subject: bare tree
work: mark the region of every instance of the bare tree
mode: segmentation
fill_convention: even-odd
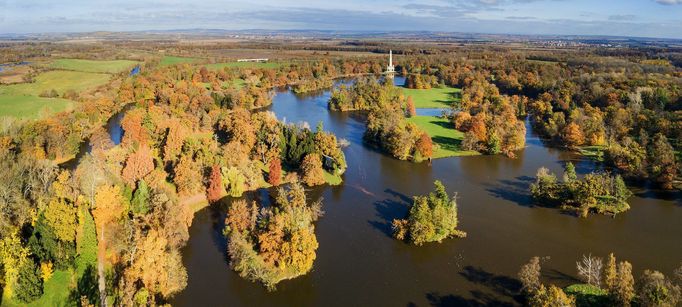
[[[587,283],[591,285],[599,287],[600,286],[603,263],[602,258],[594,257],[590,254],[586,256],[583,254],[582,261],[576,262],[578,273],[582,280]]]

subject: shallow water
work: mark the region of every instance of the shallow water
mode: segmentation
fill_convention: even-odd
[[[308,122],[312,128],[321,120],[325,129],[349,141],[351,145],[344,150],[349,166],[341,186],[326,186],[310,189],[309,198],[323,197],[325,215],[316,225],[319,247],[313,270],[307,275],[279,284],[276,292],[268,292],[262,285],[242,279],[229,268],[225,253],[226,243],[221,233],[228,200],[221,204],[203,209],[195,215],[187,247],[183,251],[183,260],[189,275],[187,288],[171,302],[180,306],[226,305],[233,306],[369,306],[519,304],[514,294],[520,286],[514,278],[520,266],[532,256],[551,256],[543,265],[543,281],[566,285],[576,281],[575,261],[583,254],[591,253],[603,257],[613,251],[619,259],[632,262],[636,276],[645,268],[656,269],[668,274],[682,261],[682,196],[640,189],[630,201],[632,209],[614,218],[595,215],[582,219],[551,209],[532,206],[528,188],[538,168],[544,166],[555,172],[561,172],[564,162],[573,161],[580,175],[593,170],[595,165],[568,152],[545,147],[528,126],[527,147],[514,159],[498,156],[479,156],[441,159],[419,164],[396,160],[362,145],[363,124],[361,115],[353,113],[328,112],[326,104],[329,91],[315,95],[299,96],[284,90],[276,94],[273,105],[268,108],[280,119],[289,122]],[[466,239],[452,239],[419,247],[407,245],[390,237],[390,220],[404,217],[411,196],[429,192],[435,179],[441,180],[450,192],[458,192],[460,228],[469,234]],[[259,198],[268,198],[267,189],[249,195]]]

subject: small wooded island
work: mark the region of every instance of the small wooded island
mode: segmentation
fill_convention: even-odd
[[[461,238],[466,237],[466,233],[457,229],[458,223],[456,195],[451,198],[447,193],[443,184],[439,181],[435,181],[435,190],[428,195],[424,196],[415,196],[413,203],[409,210],[408,216],[404,219],[395,219],[392,223],[395,238],[399,240],[404,240],[410,243],[418,246],[430,242],[440,242],[444,239],[451,237],[457,237]]]
[[[259,206],[254,202],[248,203],[244,200],[234,201],[229,208],[225,224],[224,233],[228,240],[228,252],[231,267],[243,277],[253,281],[258,281],[264,284],[269,290],[274,290],[277,283],[283,280],[294,278],[310,271],[316,256],[315,252],[319,246],[315,234],[314,222],[323,214],[321,201],[308,202],[302,184],[294,182],[287,188],[280,187],[277,191],[276,202],[270,207]]]

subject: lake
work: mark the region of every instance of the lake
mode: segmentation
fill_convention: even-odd
[[[584,220],[551,208],[533,207],[528,189],[538,168],[544,166],[560,174],[566,161],[574,162],[580,175],[595,169],[595,164],[572,153],[546,147],[528,126],[527,147],[514,159],[498,156],[479,156],[436,159],[430,164],[399,161],[363,145],[364,122],[362,114],[327,111],[328,90],[310,95],[296,95],[289,91],[278,91],[268,109],[287,122],[308,122],[312,128],[321,120],[325,129],[350,142],[350,146],[344,149],[348,164],[343,185],[316,187],[308,190],[309,199],[323,197],[324,216],[315,224],[319,247],[313,270],[308,275],[280,283],[275,292],[269,292],[261,285],[241,278],[229,268],[222,231],[228,200],[197,212],[190,230],[190,239],[183,251],[183,260],[188,272],[188,286],[170,303],[180,306],[380,306],[477,305],[481,304],[518,305],[518,298],[513,295],[521,285],[514,279],[520,266],[533,256],[548,256],[552,258],[543,263],[543,281],[563,286],[576,282],[575,262],[585,253],[604,257],[613,251],[619,259],[632,262],[636,278],[646,267],[670,274],[682,259],[682,195],[638,188],[630,201],[632,210],[614,217],[592,215]],[[469,234],[466,239],[451,239],[418,247],[409,245],[391,238],[390,224],[393,218],[404,218],[412,196],[432,191],[434,180],[441,180],[449,192],[458,192],[460,228]],[[247,196],[267,200],[268,190],[260,190]]]

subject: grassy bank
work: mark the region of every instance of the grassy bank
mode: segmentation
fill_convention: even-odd
[[[71,59],[57,59],[49,65],[50,68],[83,72],[106,73],[117,73],[130,70],[140,62],[125,60],[121,60],[101,61],[93,60]]]
[[[461,89],[449,87],[426,89],[410,89],[402,87],[402,90],[405,96],[405,97],[410,96],[412,97],[416,108],[447,108],[460,101]]]
[[[408,118],[408,121],[414,123],[429,134],[435,146],[434,151],[433,158],[439,158],[457,156],[463,156],[478,155],[479,153],[475,151],[462,150],[461,143],[464,137],[464,133],[455,129],[453,124],[446,119],[433,116],[414,116],[416,117]]]

